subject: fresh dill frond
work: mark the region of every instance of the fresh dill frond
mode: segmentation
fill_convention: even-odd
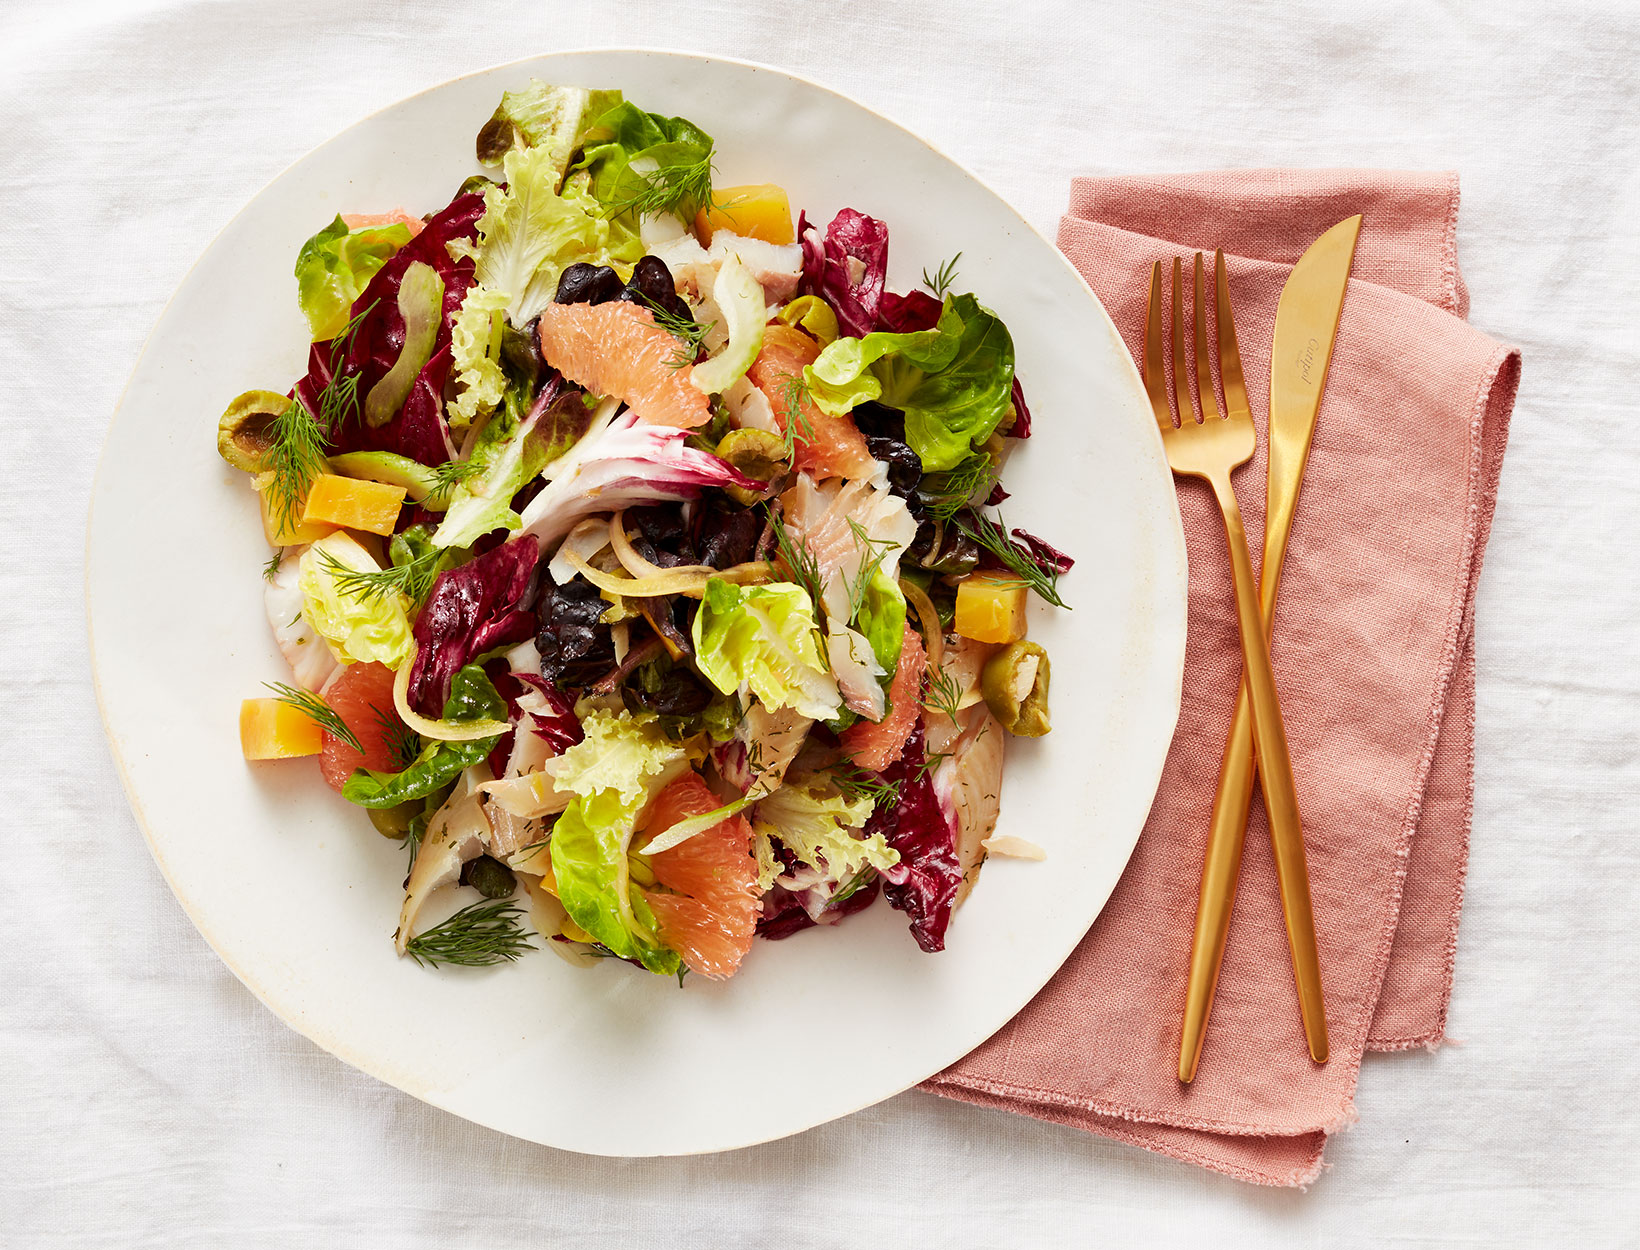
[[[327,432],[298,399],[293,398],[269,426],[269,442],[265,462],[271,475],[266,487],[274,516],[281,530],[292,530],[299,520],[309,486],[326,467],[326,455],[330,441]]]
[[[950,757],[950,752],[928,753],[918,767],[913,780],[919,782],[926,778],[945,760]]]
[[[690,969],[684,964],[680,962],[677,972],[677,982],[680,989],[684,988],[685,979]]]
[[[642,177],[644,189],[605,208],[605,217],[617,217],[629,212],[642,216],[668,212],[684,221],[692,221],[697,213],[712,200],[713,147],[708,146],[698,158],[675,164],[663,164]]]
[[[842,794],[849,800],[870,799],[877,808],[890,808],[898,803],[901,786],[899,779],[888,781],[878,774],[864,770],[851,764],[834,769],[832,776]]]
[[[363,756],[364,749],[357,736],[336,711],[332,708],[317,694],[282,683],[264,682],[266,687],[274,691],[278,701],[298,710],[323,729]]]
[[[993,522],[976,513],[972,517],[972,523],[959,517],[954,522],[961,531],[998,559],[1015,576],[1008,584],[1024,585],[1054,606],[1069,608],[1057,591],[1058,573],[1043,566],[1025,549],[1011,539],[999,522]]]
[[[954,675],[941,668],[930,668],[927,683],[920,704],[926,709],[946,716],[954,721],[960,713],[961,689]]]
[[[394,771],[401,771],[411,765],[419,756],[422,748],[420,736],[403,723],[380,708],[373,708],[374,718],[382,731],[384,744],[387,748]]]
[[[998,478],[996,462],[986,453],[974,453],[948,471],[925,474],[918,485],[918,493],[926,502],[928,513],[937,520],[947,523],[963,508],[977,498],[988,495]]]
[[[925,267],[921,278],[923,283],[937,299],[945,300],[957,273],[957,265],[962,254],[960,251],[937,268],[932,278]]]
[[[453,460],[431,467],[432,485],[427,494],[427,502],[444,502],[449,494],[455,487],[471,478],[483,469],[484,465],[479,462],[471,460]]]
[[[283,558],[284,551],[283,547],[277,547],[265,565],[263,571],[263,577],[266,582],[272,583],[275,579]]]
[[[866,554],[857,576],[849,587],[849,621],[857,619],[875,576],[896,544],[890,539],[873,539],[861,524],[849,516],[847,523],[856,543]]]
[[[702,348],[705,338],[717,323],[713,321],[702,324],[689,317],[684,317],[644,294],[642,303],[651,311],[656,325],[665,330],[679,340],[679,347],[669,359],[667,364],[674,370],[683,368],[694,363]]]
[[[390,594],[403,594],[414,603],[419,603],[427,597],[437,579],[439,563],[444,553],[436,548],[430,548],[403,565],[392,565],[384,569],[364,570],[355,569],[343,563],[329,551],[321,548],[318,553],[326,571],[331,575],[338,590],[347,595],[354,596],[366,603],[373,603]]]
[[[408,942],[405,950],[419,965],[434,967],[444,964],[477,967],[515,960],[535,947],[517,919],[523,911],[509,901],[473,903]]]
[[[765,507],[772,525],[778,553],[791,575],[790,579],[805,590],[811,599],[817,624],[823,619],[822,582],[817,560],[805,544],[792,538],[780,514],[771,507]]]
[[[327,437],[333,436],[344,420],[358,413],[358,389],[361,373],[345,373],[344,367],[359,329],[380,302],[379,298],[350,318],[341,332],[331,340],[328,361],[331,379],[320,395],[318,421]]]
[[[798,444],[808,445],[813,439],[813,426],[805,410],[805,403],[813,400],[809,387],[800,372],[787,376],[780,389],[780,397],[785,419],[782,435],[782,456],[788,460],[794,459]]]

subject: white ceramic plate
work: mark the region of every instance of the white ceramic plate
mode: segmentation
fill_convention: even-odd
[[[680,1154],[734,1148],[797,1132],[880,1101],[947,1067],[998,1029],[1048,981],[1099,913],[1124,868],[1150,805],[1177,716],[1185,637],[1186,558],[1170,474],[1134,366],[1102,308],[1060,254],[988,187],[907,131],[832,91],[767,67],[671,52],[607,51],[547,55],[451,81],[367,118],[305,157],[258,195],[206,250],[156,325],[113,421],[94,488],[88,547],[88,609],[100,710],[133,807],[161,870],[200,931],[240,979],[287,1023],[350,1064],[431,1103],[514,1136],[579,1151],[612,1155]],[[613,962],[580,971],[543,952],[495,969],[426,971],[392,953],[404,856],[327,788],[309,762],[246,765],[235,733],[239,700],[288,675],[268,633],[259,570],[268,555],[245,480],[216,456],[213,430],[226,401],[250,387],[284,390],[303,371],[307,340],[290,270],[300,242],[337,212],[440,209],[475,166],[472,139],[503,91],[530,79],[619,87],[647,109],[690,117],[717,138],[719,184],[776,181],[818,222],[851,205],[890,224],[893,290],[960,250],[960,289],[972,289],[1010,325],[1036,425],[1009,465],[1007,518],[1067,548],[1079,562],[1062,587],[1075,611],[1035,608],[1031,633],[1052,653],[1054,733],[1040,742],[1011,744],[1000,828],[1044,845],[1046,863],[992,860],[936,957],[919,952],[901,914],[880,902],[843,925],[757,946],[732,982],[677,984]]]

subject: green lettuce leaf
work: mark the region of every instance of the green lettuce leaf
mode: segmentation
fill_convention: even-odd
[[[870,796],[850,800],[812,780],[805,783],[788,782],[758,804],[753,825],[760,835],[777,837],[799,860],[821,874],[825,881],[839,884],[854,878],[867,867],[880,871],[895,867],[901,858],[879,832],[866,837],[859,836],[875,807]]]
[[[907,442],[918,454],[927,473],[953,469],[989,437],[1006,413],[1010,402],[1014,367],[1013,342],[1004,324],[970,294],[947,297],[935,329],[899,334],[877,331],[860,338],[840,338],[829,344],[803,373],[813,398],[821,409],[836,416],[869,399],[904,411]]]
[[[588,124],[622,101],[620,90],[599,90],[551,85],[534,79],[522,90],[505,92],[493,116],[479,132],[476,145],[479,162],[492,167],[500,165],[507,151],[521,146],[547,150],[561,180]]]
[[[461,390],[447,408],[447,416],[453,431],[460,431],[501,403],[507,387],[507,376],[500,362],[502,339],[502,317],[508,301],[508,294],[475,285],[469,291],[451,323],[452,366]]]
[[[341,216],[304,242],[295,264],[299,304],[309,324],[314,342],[330,340],[346,328],[352,305],[377,271],[412,237],[407,226],[399,223],[350,230]]]
[[[395,591],[344,584],[345,570],[371,574],[380,571],[376,560],[345,532],[338,531],[314,542],[299,560],[298,584],[303,596],[303,616],[347,661],[379,662],[396,669],[414,650],[407,597]]]
[[[810,719],[825,720],[835,715],[841,702],[836,684],[823,660],[812,602],[803,588],[787,582],[741,587],[715,577],[709,580],[692,628],[697,667],[725,695],[746,685],[769,710],[789,707]]]
[[[907,610],[905,597],[896,581],[885,574],[880,567],[871,570],[871,577],[864,590],[854,620],[855,626],[868,642],[879,665],[884,671],[883,682],[886,688],[896,670],[903,641]]]
[[[499,740],[498,736],[463,742],[426,740],[415,761],[397,773],[357,769],[344,784],[342,795],[349,801],[365,808],[387,808],[434,793],[455,779],[465,769],[484,760]],[[507,719],[507,706],[479,664],[465,665],[452,679],[450,693],[443,710],[443,719],[459,721]]]
[[[642,255],[642,245],[636,236],[617,232],[600,210],[599,204],[580,187],[568,184],[558,193],[559,173],[549,148],[522,148],[508,151],[503,159],[506,187],[491,185],[484,190],[486,212],[477,222],[478,240],[456,240],[447,245],[453,258],[473,257],[477,282],[491,291],[505,293],[507,318],[516,326],[523,326],[551,302],[562,270],[574,262],[634,264]]]
[[[549,844],[551,861],[560,901],[572,920],[602,945],[622,958],[635,959],[652,972],[671,976],[679,970],[679,955],[660,944],[655,918],[641,891],[630,881],[628,849],[640,804],[624,802],[618,790],[611,789],[575,798],[557,819]]]
[[[643,112],[629,102],[623,102],[599,116],[584,136],[584,153],[573,169],[586,174],[588,189],[610,216],[620,218],[628,230],[637,231],[637,218],[645,213],[671,212],[688,225],[710,198],[713,138],[686,119]]]
[[[582,721],[583,740],[565,750],[554,764],[554,786],[586,797],[611,791],[637,810],[688,764],[686,750],[668,740],[655,713],[632,713],[623,709],[617,712],[591,711]]]

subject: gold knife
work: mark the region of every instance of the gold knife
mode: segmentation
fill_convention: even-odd
[[[1267,632],[1273,626],[1279,580],[1291,524],[1312,439],[1362,219],[1359,214],[1335,225],[1312,244],[1296,264],[1280,296],[1274,329],[1271,370],[1266,531],[1259,598]],[[1188,1084],[1196,1073],[1227,938],[1253,790],[1255,764],[1248,693],[1243,682],[1225,748],[1206,849],[1181,1036],[1179,1079]],[[1285,844],[1271,832],[1279,885],[1307,1044],[1313,1060],[1323,1064],[1328,1058],[1328,1037],[1303,841]]]

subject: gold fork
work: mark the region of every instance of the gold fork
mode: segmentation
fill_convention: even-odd
[[[1227,413],[1221,418],[1211,378],[1203,294],[1203,258],[1197,251],[1194,263],[1194,327],[1197,397],[1190,394],[1188,414],[1181,261],[1173,259],[1171,325],[1174,403],[1180,418],[1176,426],[1168,398],[1163,363],[1161,262],[1153,267],[1145,337],[1144,380],[1174,473],[1202,478],[1211,485],[1223,517],[1231,564],[1256,754],[1278,870],[1284,882],[1297,883],[1291,900],[1285,888],[1286,922],[1305,1036],[1312,1059],[1324,1063],[1329,1055],[1326,1021],[1298,803],[1266,634],[1243,521],[1230,481],[1232,471],[1252,458],[1257,438],[1244,385],[1223,257],[1222,250],[1215,254],[1217,358]],[[1192,1076],[1181,1057],[1180,1079],[1188,1082]]]

